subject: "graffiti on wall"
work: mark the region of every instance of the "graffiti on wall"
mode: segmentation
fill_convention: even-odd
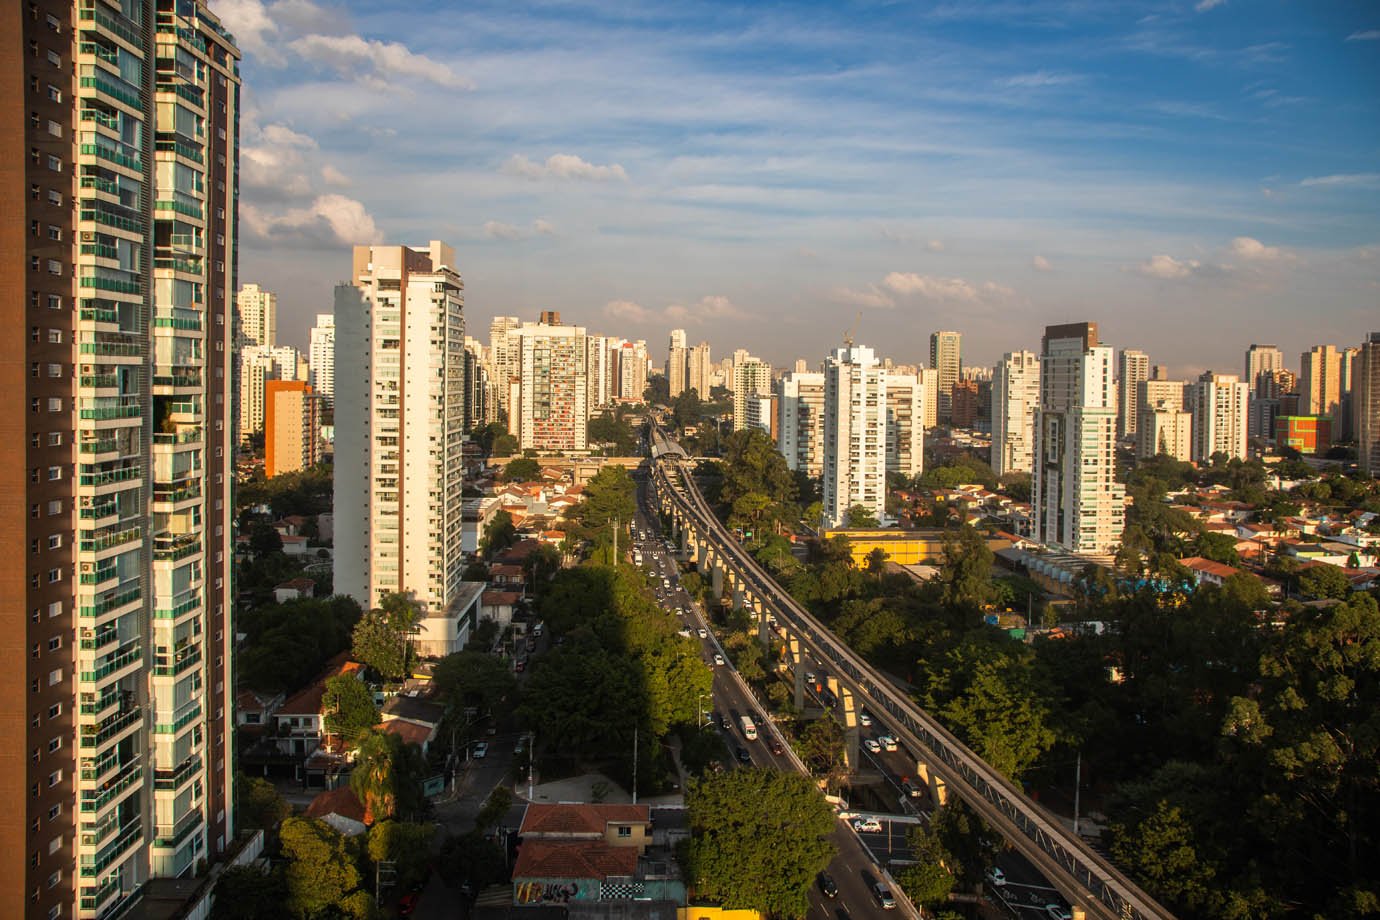
[[[576,882],[551,882],[530,881],[518,883],[515,887],[515,901],[518,905],[567,903],[573,899],[579,899],[581,886]]]

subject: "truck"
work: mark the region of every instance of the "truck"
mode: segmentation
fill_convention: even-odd
[[[750,741],[756,741],[758,736],[756,725],[749,715],[742,715],[739,720],[742,733],[745,738]]]

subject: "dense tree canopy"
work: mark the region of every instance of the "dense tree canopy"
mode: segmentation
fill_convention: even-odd
[[[284,905],[289,916],[306,920],[320,915],[330,908],[339,908],[349,917],[369,917],[373,898],[361,888],[363,879],[357,865],[358,851],[356,844],[322,821],[312,818],[288,818],[283,822],[280,832],[283,856],[287,860],[284,871],[287,893]],[[361,895],[365,911],[360,913]]]
[[[794,523],[800,514],[794,503],[796,498],[796,480],[769,435],[757,428],[748,428],[729,435],[723,444],[722,485],[718,499],[728,510],[729,526],[755,530]]]
[[[379,711],[375,705],[372,690],[353,674],[341,674],[327,679],[322,700],[322,710],[325,714],[325,727],[328,734],[340,736],[347,745],[352,746],[379,721]]]
[[[511,460],[503,468],[502,479],[507,482],[529,482],[538,479],[541,474],[541,465],[536,459],[523,457]]]
[[[246,634],[246,640],[237,657],[236,669],[242,686],[269,692],[292,692],[304,686],[319,673],[327,660],[349,647],[352,629],[360,618],[360,608],[353,599],[342,595],[325,599],[302,599],[254,608],[238,618],[238,630]]]
[[[686,796],[692,835],[686,872],[698,895],[733,908],[751,908],[775,917],[803,917],[808,909],[808,893],[815,876],[827,866],[835,851],[829,837],[836,824],[832,811],[807,777],[757,769],[743,769],[708,775],[692,783]]]
[[[420,607],[406,595],[391,594],[384,597],[380,607],[367,612],[356,625],[352,634],[352,653],[354,658],[375,671],[387,680],[401,680],[406,676],[411,660],[410,638],[421,617]]]

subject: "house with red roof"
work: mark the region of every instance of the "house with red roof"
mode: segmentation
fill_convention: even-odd
[[[321,820],[343,835],[349,837],[361,835],[367,831],[364,806],[347,783],[335,789],[319,793],[310,803],[303,814],[307,817]]]

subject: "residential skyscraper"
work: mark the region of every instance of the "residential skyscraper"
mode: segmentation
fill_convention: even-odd
[[[1142,458],[1150,458],[1163,453],[1182,461],[1189,461],[1192,457],[1192,436],[1191,414],[1186,410],[1185,393],[1187,383],[1153,378],[1140,382],[1137,387],[1136,402],[1138,415],[1136,455]]]
[[[687,377],[686,384],[687,388],[695,390],[699,398],[703,401],[708,401],[711,397],[713,369],[710,345],[706,342],[702,342],[689,349],[687,360]]]
[[[509,406],[511,389],[520,372],[517,359],[516,342],[510,337],[522,324],[517,316],[496,316],[490,323],[490,340],[488,353],[490,385],[493,395],[490,402],[501,411],[506,420],[509,432],[515,435],[518,422],[516,416],[517,406]]]
[[[9,564],[0,569],[0,627],[9,675],[0,680],[6,745],[0,783],[7,807],[0,873],[0,917],[94,917],[127,913],[149,878],[186,874],[230,847],[236,823],[232,790],[231,459],[234,450],[233,381],[238,98],[237,49],[203,4],[36,0],[6,6],[0,36],[0,65],[8,91],[0,147],[0,305],[6,318],[0,376],[11,395],[0,410],[5,448],[0,519],[10,539]]]
[[[961,355],[961,333],[953,331],[937,331],[930,335],[930,367],[938,372],[937,383],[939,400],[938,407],[938,421],[949,422],[952,416],[952,387],[959,380],[962,368]]]
[[[896,473],[912,478],[920,475],[924,469],[924,384],[918,375],[886,372],[884,376],[886,433],[886,447],[885,468],[887,473]]]
[[[1245,375],[1242,379],[1251,389],[1253,395],[1267,395],[1258,391],[1258,381],[1261,376],[1284,368],[1283,352],[1274,344],[1258,344],[1252,343],[1248,348],[1245,355]]]
[[[237,295],[236,302],[242,343],[248,345],[273,346],[277,344],[276,334],[277,324],[277,299],[275,294],[264,289],[257,283],[247,283],[242,286]]]
[[[778,418],[777,433],[777,446],[789,469],[815,477],[821,475],[823,467],[824,375],[818,372],[794,372],[783,376],[776,384]]]
[[[847,525],[847,512],[853,505],[862,505],[879,519],[885,517],[887,430],[886,375],[870,348],[850,344],[833,351],[824,365],[823,486],[823,526],[831,528]]]
[[[1007,352],[993,371],[991,466],[998,477],[1013,472],[1031,473],[1033,468],[1034,423],[1040,397],[1040,373],[1038,356],[1028,350]]]
[[[352,283],[338,285],[335,292],[336,364],[351,369],[336,380],[334,491],[336,591],[353,597],[366,609],[378,606],[385,594],[408,593],[428,612],[443,611],[455,596],[461,579],[462,444],[464,436],[464,285],[456,267],[454,250],[443,242],[433,241],[423,249],[389,244],[354,247]]]
[[[1147,353],[1134,349],[1121,349],[1118,360],[1118,438],[1134,438],[1137,428],[1138,404],[1138,383],[1150,378],[1150,362]]]
[[[939,379],[939,372],[932,367],[919,369],[917,375],[920,379],[924,389],[925,427],[929,429],[937,426],[939,421],[940,392]]]
[[[1298,382],[1301,399],[1300,415],[1325,415],[1337,421],[1342,407],[1342,355],[1336,347],[1331,345],[1318,345],[1301,354],[1301,368]]]
[[[1380,477],[1380,332],[1372,332],[1360,347],[1354,364],[1352,381],[1353,421],[1356,432],[1360,470],[1365,476]]]
[[[665,370],[670,398],[675,398],[688,388],[688,352],[685,329],[673,329],[670,334],[668,344],[668,354]]]
[[[1274,413],[1259,405],[1260,401],[1278,399],[1278,392],[1273,392],[1274,373],[1284,368],[1283,353],[1277,346],[1270,344],[1252,344],[1248,348],[1245,355],[1245,375],[1242,379],[1249,386],[1248,425],[1248,436],[1273,439],[1273,429],[1270,424]]]
[[[528,322],[509,336],[510,343],[516,342],[520,385],[516,432],[511,419],[509,429],[518,437],[521,448],[549,452],[581,451],[587,448],[588,402],[586,330],[582,327]]]
[[[645,341],[639,340],[635,342],[622,341],[616,351],[617,369],[617,391],[615,397],[620,403],[643,403],[647,382],[649,358]]]
[[[756,396],[770,396],[772,389],[772,365],[744,353],[742,361],[738,361],[736,354],[733,369],[733,430],[738,431],[746,427],[747,416],[746,411],[747,399]]]
[[[1187,396],[1193,420],[1193,461],[1208,462],[1214,454],[1221,453],[1230,458],[1246,459],[1247,455],[1248,385],[1240,381],[1236,375],[1224,375],[1207,372],[1188,387]]]
[[[317,314],[315,325],[309,331],[309,347],[308,351],[309,373],[308,381],[314,391],[328,404],[332,401],[334,393],[334,367],[335,337],[334,314]]]
[[[586,345],[586,404],[591,417],[599,410],[612,406],[617,388],[615,384],[615,370],[616,362],[613,350],[619,341],[608,336],[587,334],[585,339]]]
[[[321,461],[321,449],[319,431],[321,415],[321,399],[307,382],[273,380],[266,382],[264,395],[265,415],[265,457],[264,474],[267,479],[283,473],[299,471],[315,465]]]
[[[1116,405],[1112,374],[1113,348],[1099,344],[1095,322],[1048,326],[1043,337],[1040,364],[1040,405],[1036,422],[1034,493],[1034,538],[1082,554],[1102,555],[1110,553],[1120,540],[1124,522],[1124,487],[1115,480]]]
[[[485,345],[466,335],[464,357],[464,386],[465,430],[472,433],[494,419],[492,402],[492,391],[488,373],[488,365]]]

